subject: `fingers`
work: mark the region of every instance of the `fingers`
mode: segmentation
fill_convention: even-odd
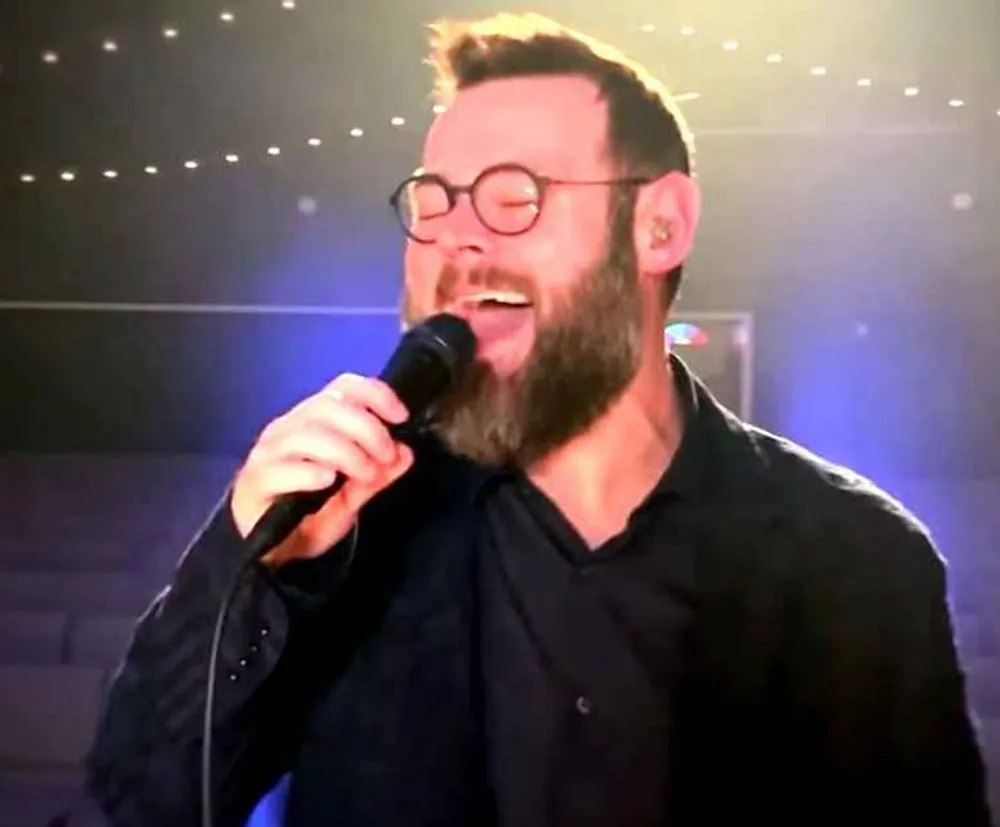
[[[342,474],[346,479],[344,486],[327,507],[355,510],[405,472],[413,462],[412,452],[394,440],[387,425],[405,422],[409,413],[391,388],[382,381],[346,373],[271,423],[262,432],[235,481],[231,503],[238,526],[244,534],[276,498],[288,493],[319,490],[330,485]]]

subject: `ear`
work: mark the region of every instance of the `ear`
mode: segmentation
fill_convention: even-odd
[[[701,213],[701,192],[697,180],[680,172],[671,172],[641,187],[636,204],[634,228],[634,245],[639,273],[643,278],[654,277],[661,278],[684,262],[690,255]]]

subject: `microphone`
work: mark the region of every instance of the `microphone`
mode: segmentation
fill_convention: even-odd
[[[409,435],[414,425],[444,393],[459,382],[472,364],[476,347],[475,335],[466,321],[452,314],[443,313],[431,317],[405,333],[378,377],[393,389],[410,414],[409,419],[400,426],[389,426],[393,437],[399,440]],[[256,557],[262,556],[283,541],[305,517],[315,512],[346,483],[346,477],[339,475],[331,485],[319,491],[289,493],[277,498],[249,532],[245,541]]]

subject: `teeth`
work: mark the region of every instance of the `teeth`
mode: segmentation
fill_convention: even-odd
[[[530,304],[528,297],[521,293],[506,291],[483,291],[465,297],[466,302],[475,304],[489,301],[514,306],[525,306]]]

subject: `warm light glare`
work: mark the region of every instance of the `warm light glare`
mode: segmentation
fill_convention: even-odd
[[[234,18],[234,14],[230,11],[227,10],[220,13],[220,20],[223,22],[229,23],[233,22]]]
[[[363,129],[356,127],[351,129],[349,133],[351,137],[360,137],[364,135]]]
[[[116,41],[109,39],[103,41],[102,47],[104,51],[110,53],[118,51],[118,45]]]
[[[315,147],[319,147],[322,143],[321,139],[317,138],[309,138],[307,142],[309,146]]]
[[[158,173],[158,167],[151,165],[149,165],[144,168],[144,172],[150,175],[154,175]]]
[[[646,23],[641,26],[641,31],[645,33],[653,33],[655,30],[655,25],[651,23]]]
[[[783,55],[776,53],[772,53],[767,56],[766,62],[770,64],[780,64],[783,60]]]
[[[821,66],[817,66],[810,69],[810,74],[817,77],[826,75],[827,71],[826,67]]]
[[[723,42],[723,49],[727,51],[733,52],[738,51],[739,45],[738,41],[734,40],[728,40]]]
[[[184,163],[185,168],[192,170],[197,169],[199,163],[195,160],[189,160]]]
[[[103,176],[108,179],[112,180],[118,178],[118,173],[114,170],[108,169],[103,172]]]
[[[405,125],[405,119],[396,115],[395,117],[391,118],[391,125],[398,127]]]
[[[267,150],[267,154],[273,156],[277,156],[281,154],[280,148],[276,146],[270,146]]]
[[[59,59],[58,53],[52,50],[47,50],[42,53],[41,57],[43,62],[47,64],[53,64],[58,63]]]
[[[919,87],[907,87],[904,91],[904,95],[908,97],[916,97],[919,93]]]
[[[230,164],[236,164],[239,160],[239,156],[235,154],[229,153],[224,156],[224,160]]]
[[[26,183],[32,183],[36,181],[35,176],[29,173],[21,174],[20,178],[21,182]]]
[[[75,180],[76,176],[75,172],[68,170],[66,170],[60,173],[60,179],[67,182],[71,182]]]
[[[681,35],[686,37],[695,36],[696,32],[695,28],[691,26],[683,26],[680,30]]]
[[[291,10],[296,8],[296,4],[295,0],[282,0],[282,8]]]
[[[872,80],[869,78],[862,78],[857,81],[858,88],[859,87],[867,88],[872,86]]]
[[[179,32],[177,28],[168,26],[163,29],[163,36],[167,39],[174,39],[178,37]]]
[[[433,107],[433,112],[436,114],[441,114],[445,112],[447,107],[443,104],[435,104]]]
[[[964,105],[964,101],[960,99],[952,99],[949,101],[949,105],[953,108],[960,108]]]

